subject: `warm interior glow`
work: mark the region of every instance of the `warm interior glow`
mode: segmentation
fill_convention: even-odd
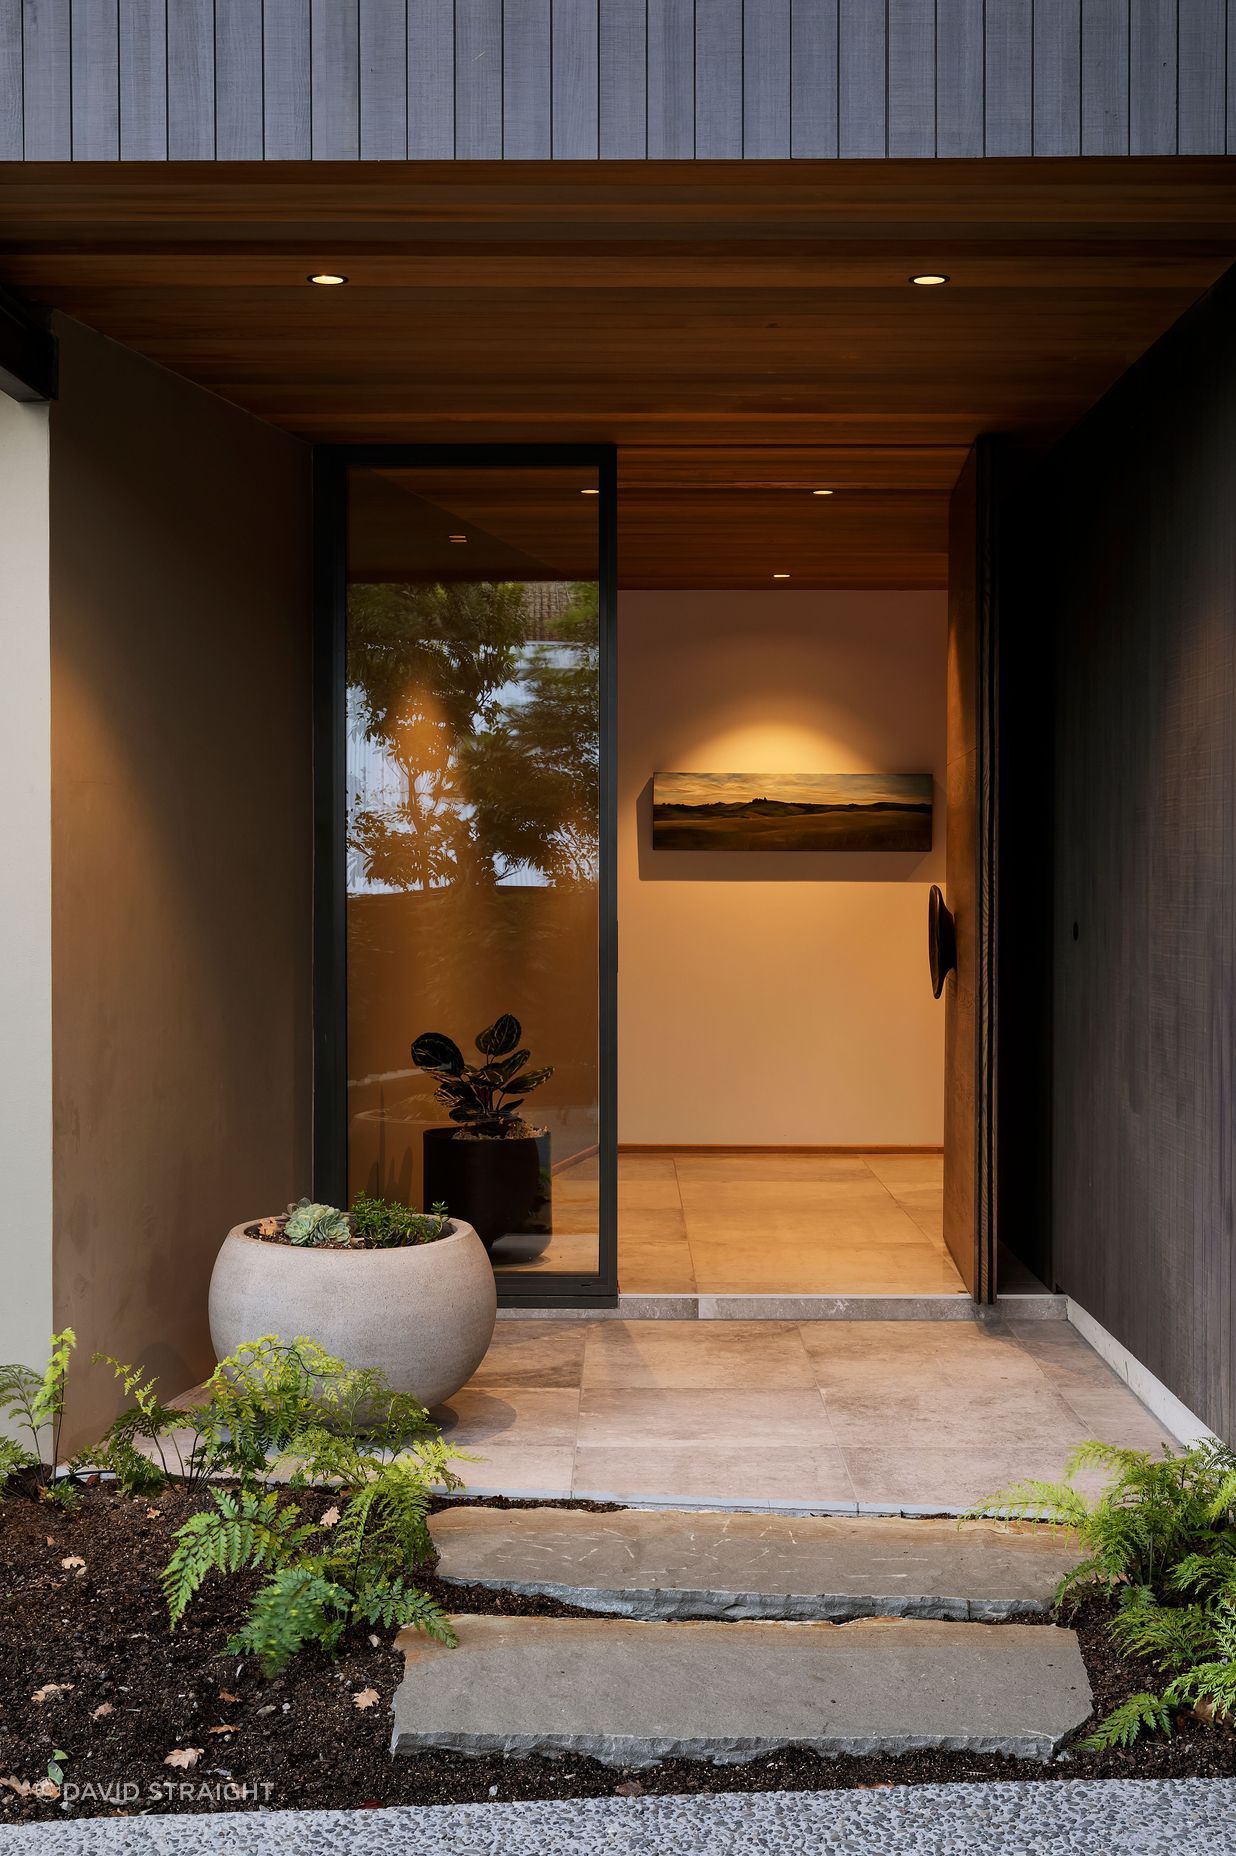
[[[830,488],[818,488],[812,491],[813,496],[824,497],[833,495],[834,491]]]
[[[772,576],[773,580],[785,580],[790,578],[790,574],[787,572],[774,572]]]
[[[595,496],[599,494],[599,490],[596,488],[583,488],[580,492],[581,495],[590,496]]]
[[[323,273],[310,274],[307,280],[313,284],[326,286],[339,285],[345,284],[348,280],[345,275],[336,273]]]
[[[466,543],[467,539],[466,534],[452,534],[448,536],[449,542],[456,544]]]
[[[947,284],[950,280],[947,274],[920,274],[909,278],[911,283],[922,286],[937,286]]]

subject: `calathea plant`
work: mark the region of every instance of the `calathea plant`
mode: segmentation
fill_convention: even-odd
[[[503,1014],[477,1036],[474,1042],[483,1060],[479,1065],[468,1064],[460,1047],[442,1032],[426,1032],[417,1037],[410,1048],[414,1065],[437,1079],[436,1099],[446,1107],[451,1120],[461,1125],[461,1130],[480,1137],[500,1139],[526,1137],[531,1131],[517,1114],[527,1096],[553,1074],[553,1066],[528,1069],[530,1050],[520,1047],[521,1024],[513,1015]]]

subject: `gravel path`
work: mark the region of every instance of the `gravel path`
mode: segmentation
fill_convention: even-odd
[[[909,1856],[1102,1856],[1196,1856],[1229,1846],[1236,1805],[1236,1780],[1076,1781],[901,1787],[871,1792],[716,1794],[707,1796],[396,1808],[349,1812],[248,1812],[211,1815],[133,1817],[0,1830],[0,1856],[200,1856],[599,1856],[802,1856],[803,1851]]]

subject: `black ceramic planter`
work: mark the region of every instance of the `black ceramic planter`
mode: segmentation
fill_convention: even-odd
[[[540,1254],[549,1244],[551,1230],[550,1134],[509,1139],[457,1139],[454,1128],[429,1128],[423,1134],[424,1184],[423,1205],[445,1204],[451,1216],[474,1226],[490,1256],[506,1262],[526,1261]]]

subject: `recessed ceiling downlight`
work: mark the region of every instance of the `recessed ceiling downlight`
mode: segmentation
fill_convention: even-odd
[[[812,491],[813,496],[824,497],[832,496],[835,492],[830,488],[817,488]]]
[[[787,572],[774,572],[771,577],[775,580],[787,580],[792,576]]]
[[[946,285],[951,280],[947,274],[937,273],[925,273],[912,276],[909,280],[912,284],[925,287],[930,287]]]
[[[349,280],[344,274],[324,272],[309,274],[307,280],[312,284],[323,286],[337,286],[346,284]]]

